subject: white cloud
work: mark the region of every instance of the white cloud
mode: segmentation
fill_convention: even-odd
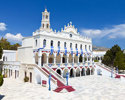
[[[9,33],[5,33],[7,34],[3,37],[5,38],[9,41],[13,43],[21,43],[23,36],[22,37],[21,33],[17,33],[16,35]]]
[[[6,29],[6,24],[4,23],[0,23],[0,31],[5,31]]]
[[[105,36],[106,36],[110,39],[117,38],[125,38],[125,24],[119,24],[121,25],[116,25],[112,26],[112,28],[96,29],[83,29],[81,30],[81,34],[94,38],[101,38]]]

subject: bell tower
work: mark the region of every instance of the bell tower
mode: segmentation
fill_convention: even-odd
[[[46,8],[44,12],[42,12],[42,17],[41,26],[40,30],[50,30],[50,14],[47,10]]]

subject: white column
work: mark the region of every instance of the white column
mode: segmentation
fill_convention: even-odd
[[[38,64],[41,68],[41,66],[42,54],[41,50],[39,50],[38,53]]]
[[[47,54],[47,57],[46,62],[48,66],[49,58],[49,54]]]
[[[73,59],[73,65],[74,63],[74,53],[72,57]]]
[[[35,51],[33,54],[33,64],[36,64],[35,59]]]
[[[62,63],[63,54],[59,54],[61,55],[61,65]]]
[[[67,65],[69,62],[69,54],[67,54]]]
[[[79,64],[79,59],[80,55],[78,53],[78,62]]]
[[[84,64],[84,54],[82,57],[82,61]]]

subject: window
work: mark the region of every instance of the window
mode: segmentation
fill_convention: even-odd
[[[91,50],[91,46],[89,46],[89,50]]]
[[[72,37],[72,34],[70,34],[70,37]]]
[[[87,49],[87,45],[85,45],[85,49]]]
[[[37,46],[37,40],[35,40],[35,46]]]
[[[58,41],[58,47],[60,47],[60,41]]]
[[[53,46],[53,40],[51,40],[51,46]]]
[[[48,15],[46,15],[46,19],[48,19]]]
[[[47,28],[49,28],[49,24],[47,24]]]
[[[46,46],[46,40],[44,38],[43,42],[43,46]]]
[[[66,42],[64,42],[64,49],[66,46]]]
[[[43,27],[44,29],[44,25],[43,23]]]
[[[70,48],[72,48],[72,43],[70,43]]]
[[[75,48],[77,48],[77,44],[76,43]]]
[[[82,43],[80,46],[80,49],[82,49]]]

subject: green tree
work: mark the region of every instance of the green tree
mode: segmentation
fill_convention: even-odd
[[[2,65],[0,65],[1,68],[0,73],[0,86],[2,86],[4,79],[3,81],[2,70]],[[0,60],[2,57],[3,51],[1,46],[1,42],[0,44]]]
[[[103,61],[102,59],[102,63],[103,63],[108,66],[113,66],[114,65],[114,61],[117,53],[120,51],[121,51],[121,49],[118,45],[114,45],[110,50],[108,50],[104,56]]]
[[[114,62],[114,66],[117,66],[119,68],[117,69],[124,70],[125,70],[125,56],[122,51],[118,51],[120,52],[117,52]]]

